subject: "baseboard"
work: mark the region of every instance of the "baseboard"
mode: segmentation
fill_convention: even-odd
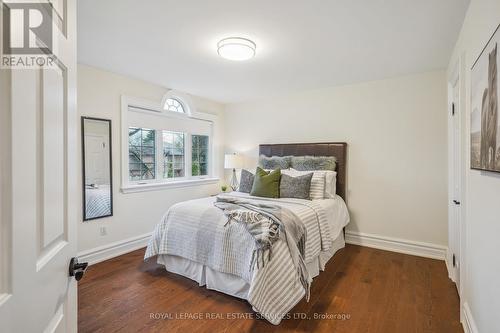
[[[464,320],[462,323],[464,330],[465,333],[477,333],[479,332],[476,325],[474,320],[470,309],[467,302],[466,301],[463,305],[463,316]]]
[[[135,237],[112,243],[84,251],[78,253],[78,258],[80,262],[87,262],[91,265],[113,258],[120,255],[128,253],[141,248],[147,246],[149,240],[151,236],[151,232],[146,234]]]
[[[357,232],[350,231],[346,231],[346,243],[402,253],[419,256],[442,260],[446,260],[446,247],[433,244],[413,241]],[[147,245],[151,234],[149,233],[143,235],[127,239],[77,253],[79,260],[87,262],[91,265],[141,248]]]
[[[346,231],[346,243],[380,249],[395,252],[442,260],[446,260],[446,255],[447,247],[429,243],[419,242],[408,240],[388,237],[351,231]]]

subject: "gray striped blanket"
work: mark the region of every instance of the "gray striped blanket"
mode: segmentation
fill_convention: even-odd
[[[249,203],[244,199],[230,198],[218,195],[215,206],[223,210],[228,219],[228,223],[234,220],[239,223],[242,223],[255,240],[257,248],[253,252],[250,270],[255,267],[259,268],[259,262],[263,267],[267,261],[271,261],[273,244],[279,239],[284,240],[287,244],[290,255],[306,293],[306,298],[309,302],[311,280],[304,260],[306,237],[307,236],[305,227],[297,216],[287,209],[278,205]]]
[[[214,206],[215,197],[211,197],[181,202],[171,207],[155,229],[145,254],[145,259],[160,254],[176,255],[207,266],[217,271],[238,276],[250,284],[248,300],[252,307],[271,323],[277,325],[282,319],[306,294],[286,241],[279,239],[274,243],[272,260],[265,265],[249,271],[256,244],[255,240],[242,223],[231,223],[226,226],[227,218],[221,210]],[[251,204],[271,203],[288,209],[299,218],[305,227],[307,236],[305,247],[305,263],[311,261],[322,251],[329,250],[333,239],[331,235],[326,214],[319,204],[312,201],[296,199],[270,199],[249,197],[244,200]],[[243,199],[240,195],[235,197]]]

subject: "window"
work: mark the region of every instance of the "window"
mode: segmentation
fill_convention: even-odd
[[[161,103],[122,96],[122,142],[126,142],[122,149],[122,192],[127,193],[151,190],[164,187],[187,186],[204,183],[214,183],[218,181],[214,176],[214,164],[212,156],[214,150],[212,146],[214,141],[212,137],[214,123],[217,119],[216,115],[205,113],[197,113],[187,99],[180,99],[180,94],[176,92],[165,96]],[[171,105],[184,111],[176,111],[168,110],[164,107],[169,99],[177,100]]]
[[[164,109],[168,110],[169,111],[181,113],[185,113],[185,111],[183,105],[178,99],[172,98],[167,98],[164,105]]]
[[[154,179],[156,174],[155,140],[155,131],[151,129],[138,128],[134,127],[130,127],[129,130],[129,180],[145,180]]]
[[[208,171],[208,166],[209,144],[209,137],[205,135],[192,135],[191,139],[192,143],[192,176],[200,176],[207,175]]]
[[[179,178],[185,176],[185,138],[184,133],[167,131],[163,131],[163,178]]]

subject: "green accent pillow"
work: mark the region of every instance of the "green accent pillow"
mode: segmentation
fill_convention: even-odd
[[[261,168],[257,167],[255,176],[252,188],[250,195],[254,196],[275,198],[279,198],[279,190],[281,174],[281,170],[277,169],[270,172],[267,172]]]

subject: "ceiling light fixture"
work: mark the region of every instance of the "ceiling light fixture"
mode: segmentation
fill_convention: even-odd
[[[218,54],[222,57],[229,60],[238,61],[242,61],[250,59],[255,56],[256,44],[252,41],[248,39],[239,37],[231,37],[222,39],[218,42],[217,47]]]

